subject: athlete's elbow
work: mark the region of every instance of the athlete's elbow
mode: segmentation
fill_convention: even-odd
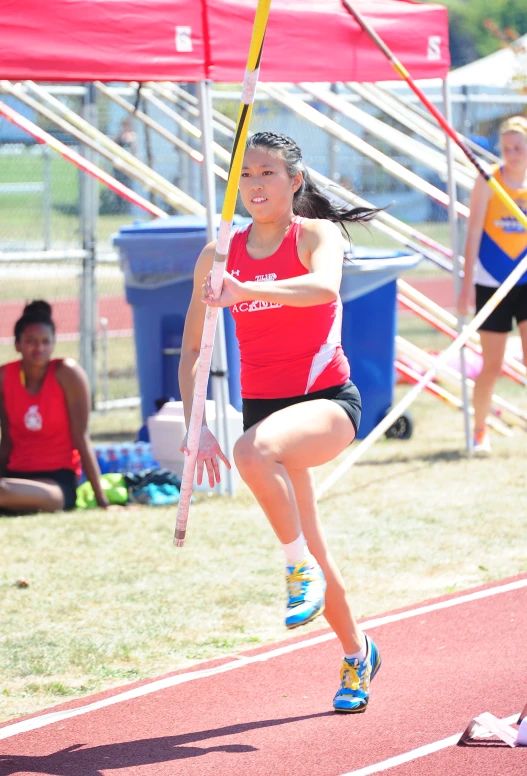
[[[330,286],[326,286],[320,289],[322,301],[319,303],[330,303],[336,301],[339,295],[339,290],[334,288]]]

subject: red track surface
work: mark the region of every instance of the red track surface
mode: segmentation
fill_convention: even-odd
[[[119,296],[101,296],[98,301],[98,317],[106,317],[108,321],[108,331],[133,329],[132,310],[123,297]],[[58,335],[77,333],[79,329],[79,319],[80,313],[79,302],[76,297],[51,300],[53,307],[53,315]],[[0,323],[0,338],[12,338],[15,323],[22,313],[25,301],[8,301],[1,302]],[[35,297],[38,296],[38,288],[35,288]]]
[[[106,317],[108,321],[108,331],[133,329],[133,325],[131,308],[122,296],[108,296],[98,298],[98,317]],[[450,276],[424,279],[412,279],[411,285],[429,297],[438,304],[449,309],[454,308],[454,295],[452,279]],[[78,332],[79,322],[79,303],[75,297],[53,300],[53,313],[58,335],[65,335]],[[1,302],[0,327],[0,338],[12,338],[14,324],[21,314],[25,301],[20,301]],[[34,294],[39,295],[37,289]]]
[[[0,741],[0,776],[46,775],[51,776],[127,776],[221,775],[284,776],[297,773],[321,776],[340,776],[461,732],[472,717],[487,710],[502,718],[520,712],[527,700],[525,635],[527,631],[527,587],[374,627],[369,630],[381,649],[384,663],[374,682],[371,704],[364,715],[335,715],[330,708],[342,652],[334,639],[205,678],[200,678]],[[508,747],[494,739],[446,749],[389,769],[396,776],[520,776],[527,772],[527,749]],[[118,694],[114,691],[60,707],[69,708]],[[226,659],[205,666],[220,666],[232,661]],[[245,654],[266,654],[267,649]]]

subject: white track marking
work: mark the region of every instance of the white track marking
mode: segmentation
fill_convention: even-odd
[[[153,681],[141,686],[83,706],[47,713],[0,728],[0,740],[43,727],[64,720],[147,695],[188,682],[221,674],[255,663],[262,662],[299,650],[327,642],[336,638],[335,633],[327,633],[310,639],[276,648],[255,656],[240,656],[226,664],[208,669],[197,670]],[[402,612],[371,619],[361,623],[361,627],[368,630],[388,624],[493,596],[527,587],[527,578],[517,581],[476,592]]]
[[[462,731],[444,739],[428,744],[422,746],[399,755],[394,756],[381,762],[342,774],[342,776],[369,776],[398,766],[429,755],[441,750],[457,744],[462,734]],[[519,713],[501,720],[507,724],[518,722]]]

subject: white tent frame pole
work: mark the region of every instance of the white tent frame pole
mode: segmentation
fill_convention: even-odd
[[[449,197],[449,218],[451,245],[453,256],[453,278],[455,298],[457,302],[461,287],[463,274],[459,258],[458,216],[453,204],[457,199],[457,190],[454,172],[454,157],[453,150],[454,144],[451,138],[446,134],[447,185],[447,189]],[[460,352],[460,368],[462,379],[462,395],[466,451],[470,457],[473,448],[472,441],[470,411],[470,401],[468,392],[465,348],[461,347]],[[448,82],[448,76],[442,81],[443,109],[447,122],[452,126],[452,107]],[[464,316],[457,315],[457,330],[460,335],[465,324]]]
[[[92,407],[94,406],[97,381],[96,346],[97,316],[96,266],[97,260],[98,185],[97,181],[90,175],[80,171],[80,212],[83,249],[86,253],[83,259],[80,283],[80,318],[79,325],[80,333],[79,354],[81,363],[87,375],[90,390]],[[83,99],[83,118],[96,126],[97,118],[96,91],[88,83]],[[97,153],[86,144],[83,149],[85,159],[97,165]]]
[[[218,312],[216,334],[212,353],[210,377],[216,416],[215,421],[215,430],[218,442],[227,457],[231,456],[231,443],[228,424],[228,414],[229,397],[228,370],[224,318],[224,312],[221,308]],[[210,80],[198,82],[198,95],[200,110],[201,142],[203,157],[202,173],[207,225],[207,242],[216,241],[216,202],[215,179],[213,165],[214,156],[211,117],[212,101]],[[218,493],[224,496],[226,482],[229,495],[234,496],[234,486],[232,472],[220,461],[221,479],[218,485]]]

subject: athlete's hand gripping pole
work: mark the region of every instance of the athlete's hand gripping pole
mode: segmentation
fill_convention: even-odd
[[[359,25],[385,55],[396,71],[407,83],[419,99],[434,117],[441,127],[458,145],[502,202],[524,227],[527,231],[527,217],[515,202],[495,179],[484,168],[482,163],[458,135],[453,127],[449,124],[441,113],[416,84],[406,69],[359,11],[356,10],[348,0],[342,0],[343,4]]]
[[[215,296],[219,296],[221,292],[223,277],[229,246],[230,235],[235,208],[243,158],[257,82],[271,0],[258,0],[248,58],[245,74],[227,184],[221,217],[212,272],[212,288]],[[192,489],[205,403],[218,312],[219,308],[207,306],[203,332],[187,440],[188,454],[185,459],[174,540],[174,545],[182,547],[184,543],[192,493]]]

